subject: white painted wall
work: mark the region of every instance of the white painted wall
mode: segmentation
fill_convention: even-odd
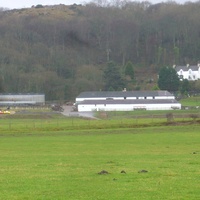
[[[156,96],[155,99],[175,99],[175,97],[173,96],[164,96],[166,97],[162,96]]]
[[[90,104],[79,104],[78,107],[78,111],[80,112],[97,111],[133,111],[134,109],[138,109],[155,110],[173,110],[173,108],[180,109],[181,109],[181,104],[179,103],[174,103],[172,104],[100,104],[96,105]]]

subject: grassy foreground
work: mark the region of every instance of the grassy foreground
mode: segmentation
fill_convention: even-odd
[[[63,199],[76,200],[148,200],[162,200],[166,199],[181,200],[193,200],[200,199],[200,135],[199,130],[200,126],[196,124],[188,126],[162,126],[158,127],[138,128],[98,129],[57,131],[53,129],[49,129],[47,134],[43,134],[34,129],[27,134],[14,133],[10,134],[6,131],[0,133],[0,200],[21,200],[25,199],[34,200],[42,200],[46,199],[59,200]],[[100,175],[97,173],[105,169],[109,174]],[[138,173],[138,171],[143,169],[149,171],[146,173]],[[126,173],[120,173],[123,169]]]

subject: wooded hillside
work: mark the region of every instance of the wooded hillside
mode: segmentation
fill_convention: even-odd
[[[103,5],[92,3],[84,5],[75,5],[67,6],[63,5],[49,6],[38,5],[32,8],[15,10],[5,10],[1,9],[0,14],[0,91],[8,93],[27,93],[32,92],[45,93],[47,100],[71,100],[82,91],[97,90],[105,90],[105,76],[104,72],[108,62],[113,61],[118,68],[124,81],[123,86],[130,90],[135,89],[152,89],[156,84],[156,79],[159,69],[164,66],[172,66],[173,64],[182,65],[189,63],[195,65],[200,59],[200,1],[195,3],[188,3],[181,5],[174,2],[165,3],[161,3],[153,5],[147,2],[140,3],[136,2],[119,1],[118,3]],[[126,76],[125,67],[128,62],[133,64],[134,74],[134,79]]]

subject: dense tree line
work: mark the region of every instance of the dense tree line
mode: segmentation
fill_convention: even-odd
[[[0,92],[40,92],[45,93],[48,100],[71,100],[82,91],[89,90],[99,90],[120,89],[124,87],[128,89],[136,89],[140,83],[141,87],[146,84],[145,73],[136,73],[142,71],[151,71],[152,73],[147,75],[151,81],[150,87],[156,86],[156,82],[155,78],[162,67],[175,65],[196,64],[200,59],[200,2],[192,3],[189,2],[183,5],[174,2],[160,3],[154,5],[148,2],[109,1],[97,1],[82,5],[76,5],[66,6],[62,5],[54,6],[37,6],[29,9],[11,10],[0,9]],[[116,74],[107,73],[110,66],[117,69]]]

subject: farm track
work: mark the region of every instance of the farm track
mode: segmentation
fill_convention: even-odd
[[[71,106],[65,105],[67,106],[62,106],[64,110],[65,111],[61,112],[64,116],[73,117],[80,117],[92,119],[99,119],[95,117],[94,118],[94,113],[92,112],[77,112],[73,111],[73,106]]]

